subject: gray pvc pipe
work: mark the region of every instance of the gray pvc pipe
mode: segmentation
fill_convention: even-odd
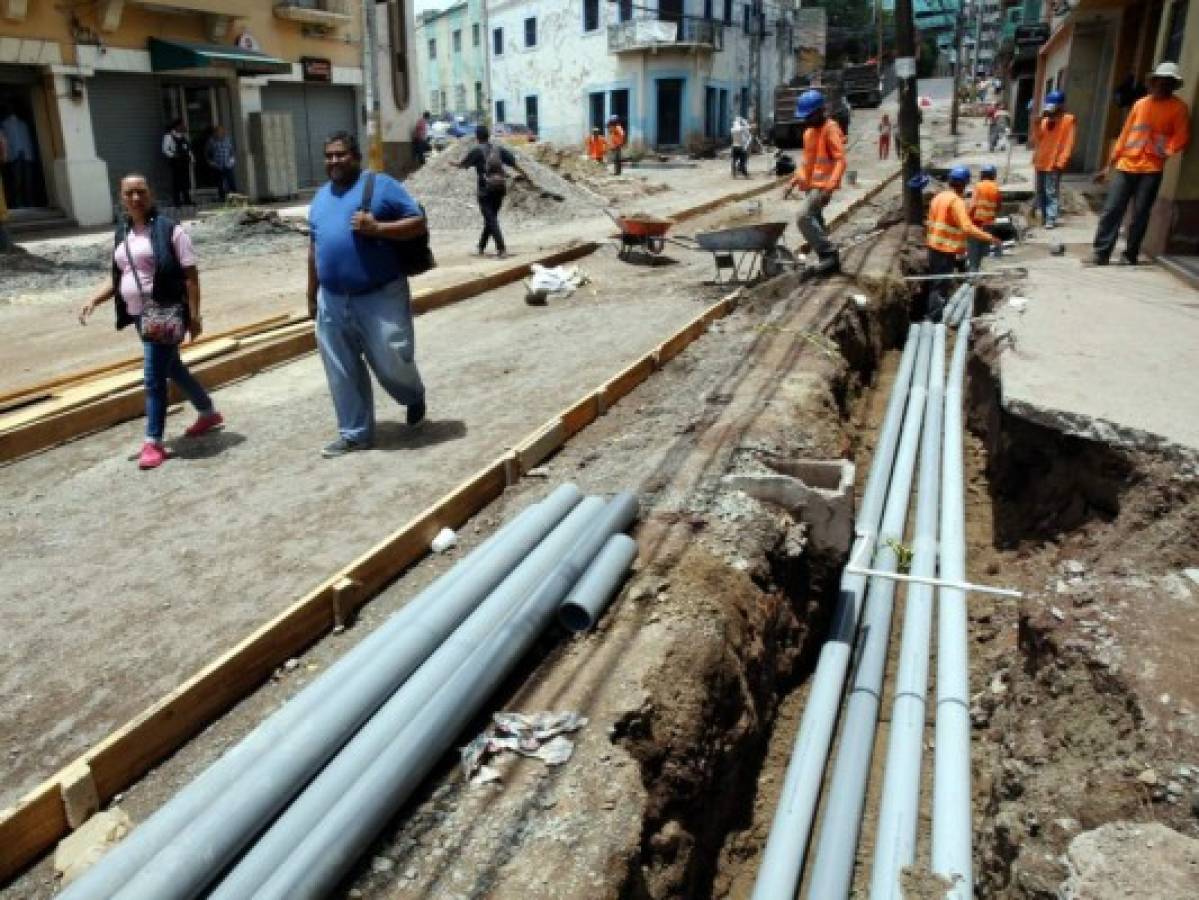
[[[622,580],[636,558],[638,550],[636,541],[624,534],[617,534],[610,537],[594,561],[559,608],[558,617],[561,624],[571,631],[578,633],[592,628],[614,595]]]
[[[360,855],[420,783],[552,619],[559,604],[611,534],[628,528],[636,514],[636,500],[629,494],[621,494],[606,506],[596,527],[586,534],[543,584],[502,627],[492,634],[381,754],[353,761],[362,774],[311,831],[294,835],[296,848],[254,895],[255,900],[301,900],[324,897],[336,887]]]
[[[581,538],[593,529],[604,506],[602,499],[588,496],[573,511],[393,695],[270,826],[210,895],[210,899],[242,900],[251,896],[289,856],[302,836],[313,830],[360,776],[365,765],[392,744],[416,715],[433,699],[477,648],[520,608],[524,599],[539,588]]]
[[[894,580],[876,577],[870,579],[863,615],[861,646],[847,701],[844,722],[810,879],[808,897],[812,900],[831,900],[848,896],[855,859],[884,676],[895,584]],[[916,369],[872,568],[895,573],[898,568],[898,555],[893,544],[903,539],[927,393],[932,326],[926,322],[922,327]]]
[[[422,622],[430,612],[436,612],[447,593],[457,593],[463,579],[470,575],[466,596],[477,595],[490,582],[498,583],[583,497],[576,487],[568,483],[522,513],[418,595],[206,769],[61,894],[67,900],[87,900],[111,897],[185,828],[200,816],[212,799],[223,792],[296,725],[328,706],[345,681],[382,652],[399,679],[417,667],[427,655],[428,633]]]
[[[973,898],[970,742],[967,597],[961,589],[939,589],[936,684],[937,688],[934,758],[931,868],[951,882],[949,895],[957,900]],[[970,323],[968,314],[957,334],[945,398],[941,517],[940,522],[940,574],[945,580],[965,581],[965,535],[962,396]]]
[[[810,693],[792,751],[780,797],[753,892],[753,900],[794,900],[799,884],[850,659],[856,638],[866,581],[865,576],[843,573],[828,638],[822,647],[811,681]],[[878,437],[855,526],[857,534],[851,553],[851,561],[872,558],[911,386],[919,344],[919,326],[913,325],[909,331]]]
[[[874,900],[902,900],[900,877],[903,869],[914,863],[926,709],[930,644],[934,591],[931,585],[912,582],[907,589],[902,639],[890,725],[884,780],[875,842],[870,897]],[[915,530],[911,574],[928,579],[937,575],[938,533],[944,391],[945,325],[934,326],[928,394],[920,453]]]

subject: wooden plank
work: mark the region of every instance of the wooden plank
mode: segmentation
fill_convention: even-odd
[[[656,366],[656,351],[651,351],[623,370],[603,385],[601,389],[600,403],[603,411],[608,409],[638,386],[652,374]]]
[[[593,422],[600,415],[599,392],[594,392],[587,395],[559,414],[567,439],[577,434]]]
[[[51,778],[20,799],[15,807],[0,812],[0,884],[6,883],[56,843],[69,830],[58,781]]]
[[[680,353],[706,331],[707,325],[703,314],[687,324],[659,346],[657,353],[657,361],[659,366],[664,365]]]
[[[748,190],[729,195],[726,195],[704,203],[669,215],[676,223],[701,216],[729,203],[733,203],[752,198],[768,192],[778,187],[782,187],[789,179],[789,175],[765,183]]]
[[[536,433],[514,448],[520,474],[526,474],[559,449],[565,442],[568,436],[565,428],[560,418],[548,422]]]

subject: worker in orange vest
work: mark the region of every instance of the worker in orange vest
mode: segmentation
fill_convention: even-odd
[[[813,274],[825,274],[838,271],[840,266],[838,249],[829,239],[823,212],[831,200],[834,191],[839,189],[846,166],[844,134],[839,124],[828,117],[824,95],[818,90],[809,90],[801,94],[796,103],[796,118],[805,125],[802,160],[784,192],[784,200],[797,188],[805,194],[797,216],[797,226],[818,258]]]
[[[987,164],[980,168],[980,179],[974,190],[968,206],[968,212],[972,222],[986,232],[991,233],[991,226],[997,217],[1001,203],[1001,196],[997,178],[997,168],[992,164]],[[967,271],[979,271],[982,258],[989,248],[988,244],[973,237],[968,239],[967,254]]]
[[[620,175],[622,171],[622,149],[626,142],[626,134],[617,115],[609,116],[607,131],[607,142],[612,154],[615,175]]]
[[[601,164],[603,163],[607,145],[598,127],[593,128],[587,142],[587,148],[588,156],[594,161]]]
[[[1117,242],[1120,226],[1130,201],[1133,206],[1132,221],[1127,231],[1125,252],[1120,259],[1121,264],[1136,265],[1139,251],[1162,179],[1163,169],[1168,158],[1185,150],[1189,143],[1189,110],[1185,102],[1172,95],[1182,84],[1181,71],[1175,62],[1162,62],[1149,76],[1150,94],[1134,103],[1114,148],[1108,164],[1094,179],[1101,183],[1107,178],[1113,165],[1117,170],[1107,195],[1093,244],[1093,262],[1097,265],[1107,265]]]
[[[1035,171],[1036,203],[1046,229],[1055,229],[1060,207],[1060,185],[1062,173],[1068,164],[1074,149],[1076,138],[1076,120],[1073,114],[1065,112],[1065,95],[1060,90],[1047,93],[1041,117],[1035,127],[1035,148],[1033,162]]]
[[[970,178],[969,168],[955,165],[949,172],[948,187],[934,197],[929,209],[926,238],[929,274],[936,276],[948,275],[952,272],[959,258],[966,254],[968,238],[990,245],[1001,245],[1001,240],[978,227],[971,219],[963,195]],[[939,279],[930,282],[928,309],[930,321],[939,322],[948,296],[948,279]]]

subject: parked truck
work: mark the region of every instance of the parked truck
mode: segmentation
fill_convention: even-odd
[[[883,82],[877,64],[872,62],[864,64],[846,66],[840,71],[844,95],[851,106],[875,108],[881,105],[883,97]]]
[[[798,121],[795,114],[798,97],[806,90],[817,89],[825,94],[827,110],[848,135],[850,123],[850,108],[845,99],[842,86],[842,72],[827,70],[812,75],[793,78],[789,83],[776,88],[774,98],[773,121],[770,133],[772,144],[781,149],[794,149],[802,146],[804,129],[802,123]]]

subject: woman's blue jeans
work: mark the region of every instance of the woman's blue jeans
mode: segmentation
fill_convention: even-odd
[[[160,344],[143,341],[146,418],[146,439],[161,443],[164,435],[168,401],[168,380],[173,381],[201,414],[213,412],[213,401],[203,387],[182,362],[177,345]]]

